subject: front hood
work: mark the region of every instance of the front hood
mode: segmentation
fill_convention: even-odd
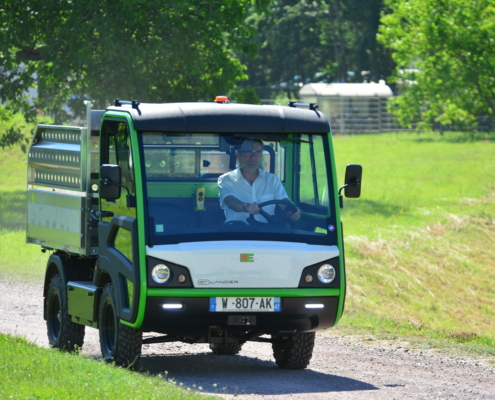
[[[251,241],[219,241],[215,242],[199,242],[147,247],[147,255],[189,268],[194,287],[199,288],[297,288],[300,280],[302,271],[305,267],[339,256],[338,246],[309,245],[302,243]]]

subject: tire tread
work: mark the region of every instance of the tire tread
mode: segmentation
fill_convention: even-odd
[[[51,287],[53,286],[57,287],[60,304],[61,313],[60,330],[59,338],[53,343],[52,339],[48,331],[49,344],[53,347],[65,351],[72,352],[78,349],[81,349],[84,343],[85,331],[85,326],[83,325],[72,322],[71,317],[68,313],[68,305],[63,299],[63,290],[64,286],[60,275],[58,273],[52,277],[50,285],[48,289],[48,295],[46,299],[47,303],[50,302],[50,295]],[[50,329],[49,325],[50,321],[47,320],[47,330]],[[48,310],[49,304],[47,304],[47,308]]]
[[[109,347],[102,342],[105,336],[100,333],[101,348],[103,357],[107,362],[113,362],[117,365],[127,368],[128,367],[137,368],[141,356],[142,348],[142,330],[133,328],[123,324],[116,317],[116,328],[117,332],[114,347],[109,353],[105,350]],[[114,291],[112,284],[107,284],[102,294],[99,311],[99,318],[102,318],[101,314],[102,314],[104,302],[108,300],[104,297],[108,297],[113,310],[114,315],[116,315]],[[100,319],[100,331],[103,325]]]
[[[315,340],[315,335],[314,331],[309,333],[302,333],[289,336],[284,343],[276,342],[272,344],[274,356],[276,363],[280,368],[287,369],[303,369],[307,367],[312,357]]]

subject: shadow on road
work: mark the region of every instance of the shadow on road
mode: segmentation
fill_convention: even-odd
[[[212,353],[201,353],[187,354],[181,353],[156,356],[152,355],[144,356],[141,360],[141,367],[153,375],[160,374],[165,374],[177,384],[183,383],[184,387],[208,393],[247,395],[261,395],[333,392],[377,390],[378,388],[368,383],[332,374],[321,373],[311,369],[311,365],[306,370],[281,370],[274,362],[240,355],[234,356],[219,356]]]

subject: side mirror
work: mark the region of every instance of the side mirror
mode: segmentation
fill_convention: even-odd
[[[345,178],[344,193],[345,197],[350,198],[359,198],[361,191],[362,169],[362,165],[348,164],[346,170]]]
[[[121,194],[121,171],[120,166],[116,165],[108,164],[102,164],[100,168],[100,198],[108,200],[116,200],[120,198]]]

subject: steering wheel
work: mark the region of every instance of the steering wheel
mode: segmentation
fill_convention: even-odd
[[[258,204],[260,211],[259,213],[269,222],[266,223],[274,223],[283,221],[286,217],[287,212],[293,211],[291,213],[297,212],[298,208],[291,202],[287,200],[271,200]],[[271,215],[261,209],[264,207],[273,204],[278,204],[285,205],[286,207],[281,214],[277,215]],[[253,214],[250,214],[248,218],[247,217],[247,222],[252,225],[259,224],[266,224],[263,222],[261,222],[255,219]]]

